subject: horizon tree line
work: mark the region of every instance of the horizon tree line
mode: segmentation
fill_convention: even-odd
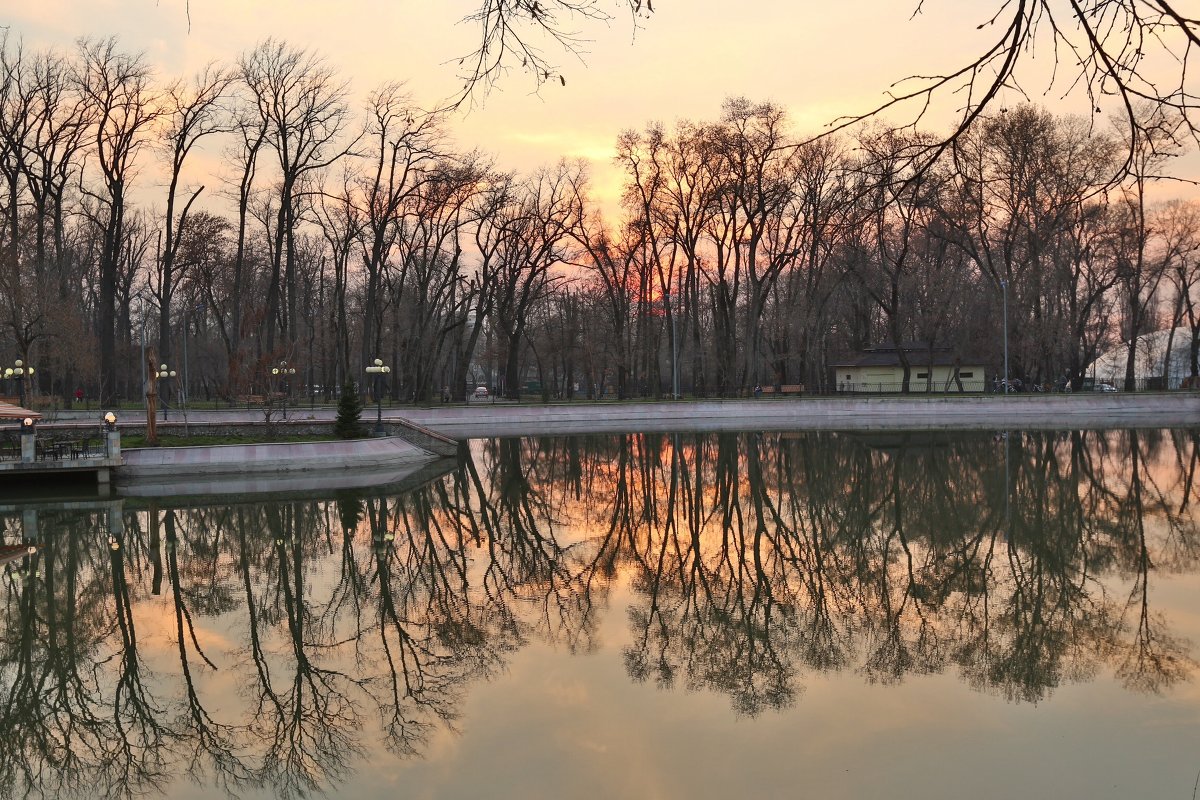
[[[832,389],[831,362],[884,340],[950,349],[999,367],[1002,344],[1002,287],[1007,287],[1012,374],[1040,384],[1067,378],[1077,387],[1100,351],[1124,341],[1131,389],[1138,335],[1164,328],[1190,330],[1188,372],[1200,372],[1200,214],[1194,201],[1151,202],[1152,186],[1183,148],[1187,120],[1161,105],[1140,107],[1137,137],[1025,104],[974,121],[931,164],[919,157],[940,140],[936,134],[869,124],[816,140],[794,133],[782,106],[735,97],[724,102],[719,118],[625,130],[616,142],[616,161],[626,176],[617,219],[606,214],[591,192],[585,164],[562,160],[525,175],[500,170],[486,152],[460,150],[451,139],[452,109],[422,109],[399,82],[377,87],[354,109],[350,84],[317,53],[270,38],[229,64],[210,64],[191,77],[165,80],[113,39],[81,39],[72,51],[30,50],[9,35],[0,44],[0,356],[37,366],[28,395],[67,404],[77,389],[104,403],[141,396],[142,342],[174,369],[186,365],[191,396],[228,399],[281,391],[328,397],[347,381],[368,388],[361,369],[380,357],[393,371],[387,394],[397,400],[461,399],[478,382],[508,397],[663,396],[679,389],[698,396],[736,396],[754,385],[802,383],[815,390]],[[198,158],[221,161],[203,185],[190,182]],[[287,385],[270,374],[281,359],[298,369]],[[905,392],[915,387],[910,356],[902,350]],[[156,195],[146,174],[156,168],[164,180]]]

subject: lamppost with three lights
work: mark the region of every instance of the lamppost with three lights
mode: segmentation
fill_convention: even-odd
[[[164,380],[168,378],[176,378],[177,374],[175,370],[169,370],[167,364],[159,364],[159,368],[156,374],[159,380]],[[164,399],[162,406],[163,406],[164,421],[169,419],[169,409],[167,404]]]
[[[283,395],[283,418],[287,420],[287,402],[290,391],[289,377],[296,374],[295,368],[289,367],[287,361],[281,360],[278,365],[272,368],[271,372],[274,377],[281,379],[283,388],[281,392]]]
[[[380,381],[383,376],[390,373],[390,367],[384,364],[381,359],[376,358],[370,366],[366,367],[365,371],[375,376],[375,392],[377,403],[377,420],[375,431],[375,436],[383,436],[384,430],[382,425],[381,408],[381,396]]]
[[[19,359],[15,361],[13,367],[6,368],[3,374],[6,379],[16,379],[18,383],[19,405],[25,407],[25,380],[26,376],[33,376],[36,370],[31,366],[25,366],[23,361]]]

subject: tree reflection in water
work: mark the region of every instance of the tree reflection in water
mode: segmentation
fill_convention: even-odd
[[[1200,536],[1197,521],[1198,431],[1136,431],[987,435],[887,434],[644,435],[475,442],[449,475],[399,496],[348,492],[329,499],[243,500],[227,505],[127,502],[114,535],[102,512],[41,510],[38,552],[4,567],[0,722],[0,795],[125,797],[165,792],[180,773],[234,795],[257,787],[288,798],[335,786],[380,744],[365,739],[375,729],[396,757],[420,756],[437,728],[454,725],[469,688],[502,672],[510,654],[533,639],[584,652],[594,648],[599,615],[617,591],[630,598],[624,662],[632,680],[728,694],[737,713],[749,716],[793,705],[813,673],[853,671],[869,682],[894,683],[914,674],[956,672],[973,688],[1023,702],[1039,702],[1063,682],[1085,681],[1108,669],[1131,691],[1163,692],[1196,670],[1190,647],[1151,606],[1156,575],[1196,571]],[[24,535],[15,518],[5,517],[6,543]]]

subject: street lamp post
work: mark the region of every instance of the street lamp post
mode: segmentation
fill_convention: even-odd
[[[457,400],[458,389],[464,389],[464,400],[469,400],[469,393],[465,380],[465,375],[470,369],[471,363],[470,353],[464,350],[464,345],[461,335],[454,346],[452,371],[449,386],[449,394],[448,401],[453,402]],[[471,335],[474,330],[477,318],[476,310],[472,308],[467,311],[463,332],[469,341]],[[460,351],[464,359],[464,370],[461,379],[458,371]]]
[[[679,387],[678,353],[675,315],[671,307],[671,299],[669,290],[663,292],[664,309],[670,320],[670,336],[672,381],[672,399],[678,400],[680,398]]]
[[[375,431],[375,436],[383,436],[384,430],[382,425],[381,408],[381,396],[380,381],[382,376],[390,373],[390,366],[384,365],[382,359],[376,358],[371,366],[366,367],[366,372],[373,375],[375,380],[375,392],[377,403],[377,420]]]
[[[25,377],[34,375],[35,369],[31,366],[25,366],[23,361],[19,359],[15,361],[13,367],[6,368],[3,376],[7,379],[16,379],[18,384],[19,405],[24,407],[26,402],[25,389]]]
[[[1008,279],[1001,279],[1000,283],[1002,288],[1003,298],[1003,324],[1004,346],[1004,377],[1003,390],[1006,395],[1010,390],[1009,377],[1009,361],[1008,328],[1007,293],[1008,283]]]
[[[145,297],[140,293],[136,296],[139,301],[140,333],[142,390],[144,407],[146,411],[149,425],[150,408],[149,385],[147,381],[147,365],[151,363],[147,356],[145,336]],[[101,402],[104,402],[103,385],[103,378],[101,384]]]
[[[289,367],[287,361],[281,360],[277,366],[272,368],[272,375],[280,379],[281,392],[283,395],[283,418],[287,420],[287,402],[290,391],[290,384],[288,381],[289,376],[295,375],[296,371],[294,367]]]
[[[177,375],[176,371],[168,368],[167,364],[164,363],[159,365],[159,368],[156,374],[158,379],[163,380],[170,378],[174,379]],[[163,415],[164,421],[169,420],[169,408],[164,398],[163,407]]]

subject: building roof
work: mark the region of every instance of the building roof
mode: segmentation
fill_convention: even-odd
[[[9,562],[20,560],[26,556],[36,552],[36,547],[24,544],[6,544],[0,546],[0,564],[5,564]]]
[[[914,342],[904,342],[901,347],[907,355],[910,366],[915,367],[942,366],[952,366],[957,363],[964,366],[980,366],[983,361],[969,361],[958,356],[949,346],[935,346],[931,349],[928,343]],[[893,342],[888,341],[865,349],[860,355],[829,365],[836,368],[845,367],[889,367],[900,366],[900,349]]]
[[[42,415],[40,413],[12,404],[6,402],[0,401],[0,419],[22,419],[26,418],[41,419]]]
[[[892,340],[885,340],[877,344],[864,348],[864,352],[895,352],[901,349],[907,352],[927,352],[931,350],[934,352],[945,351],[952,351],[951,347],[947,345],[934,345],[927,341],[908,341],[902,342],[899,348]]]
[[[888,367],[901,365],[898,351],[877,353],[867,352],[854,359],[830,365],[834,367]],[[911,352],[908,359],[911,367],[942,366],[952,366],[956,363],[954,354],[943,352],[934,352],[932,356],[927,352]],[[959,361],[960,364],[968,363]]]

